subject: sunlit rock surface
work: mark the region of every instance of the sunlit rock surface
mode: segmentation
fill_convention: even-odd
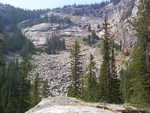
[[[26,112],[27,113],[115,113],[116,110],[124,110],[125,108],[121,105],[104,105],[96,103],[95,104],[87,103],[81,101],[74,98],[66,97],[49,97],[51,98],[44,99],[37,105],[33,108]],[[110,109],[106,109],[98,107],[99,106],[105,106],[109,108]]]

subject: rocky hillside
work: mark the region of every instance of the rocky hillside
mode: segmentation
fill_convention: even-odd
[[[40,45],[44,44],[46,38],[50,35],[52,31],[56,30],[58,34],[65,38],[68,37],[76,38],[79,37],[85,37],[89,34],[87,30],[87,26],[90,24],[92,25],[92,29],[96,30],[100,37],[102,33],[100,31],[102,30],[97,28],[98,24],[99,24],[101,29],[103,21],[103,20],[106,13],[107,13],[109,21],[110,22],[112,27],[112,32],[116,35],[114,36],[117,42],[120,43],[120,41],[123,45],[123,47],[132,47],[134,44],[136,39],[133,32],[132,27],[129,23],[129,21],[133,19],[132,18],[136,16],[137,8],[135,4],[137,4],[138,0],[121,0],[121,1],[116,4],[115,4],[111,2],[103,5],[103,3],[99,5],[84,6],[70,6],[60,9],[54,9],[56,10],[50,12],[45,15],[48,19],[48,21],[42,21],[41,22],[42,18],[38,21],[40,22],[33,25],[34,26],[27,27],[22,29],[25,35],[31,39],[33,40],[36,45]],[[62,18],[63,19],[69,18],[73,24],[56,22],[57,23],[52,22],[51,19],[52,16],[57,16]],[[22,25],[29,24],[28,20],[27,22],[22,23]],[[72,12],[76,12],[76,10],[80,12],[79,14],[74,13]],[[93,11],[87,11],[89,10],[87,9],[91,10]],[[94,8],[89,8],[92,7]],[[65,12],[68,11],[70,12]]]
[[[19,26],[22,30],[25,36],[32,40],[35,45],[40,48],[44,48],[47,38],[51,36],[53,32],[54,32],[66,41],[67,50],[63,51],[58,54],[54,55],[49,55],[45,53],[41,53],[33,56],[33,63],[36,67],[31,73],[32,77],[39,73],[40,77],[45,80],[45,79],[49,79],[49,84],[51,96],[62,95],[66,95],[67,89],[70,83],[70,69],[69,64],[70,60],[69,56],[70,56],[69,50],[72,43],[75,39],[81,40],[83,53],[85,58],[84,65],[85,69],[88,62],[89,54],[93,52],[97,66],[97,74],[100,68],[101,60],[101,53],[97,46],[89,46],[82,42],[83,38],[87,37],[90,33],[88,30],[89,23],[91,25],[91,29],[96,31],[96,34],[101,38],[103,33],[102,26],[106,12],[108,15],[109,23],[112,25],[111,29],[115,43],[122,46],[122,51],[127,52],[131,52],[135,44],[136,40],[133,29],[129,21],[131,21],[133,17],[136,17],[137,9],[136,4],[138,4],[138,0],[122,0],[115,2],[112,0],[112,2],[92,5],[71,6],[67,6],[61,9],[55,9],[45,14],[33,21],[32,20],[28,21],[24,21],[19,24]],[[117,57],[118,72],[123,65],[123,62],[128,60],[128,57],[121,53],[117,53]],[[72,13],[77,11],[81,13]]]

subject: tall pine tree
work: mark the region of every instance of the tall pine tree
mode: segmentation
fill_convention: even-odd
[[[85,80],[84,95],[84,99],[87,101],[95,102],[99,101],[98,94],[99,96],[99,90],[96,89],[98,89],[98,85],[96,75],[96,68],[95,70],[96,67],[95,66],[94,57],[91,53],[90,58],[90,60],[88,68],[87,72],[88,71],[87,75],[84,77],[86,77]]]
[[[104,25],[103,23],[104,31],[105,35],[104,33],[103,46],[103,60],[100,71],[99,82],[100,98],[101,102],[102,101],[110,102],[111,101],[110,97],[111,89],[111,80],[110,65],[110,47],[109,43],[110,44],[108,27],[109,25],[106,18],[105,17]]]
[[[33,82],[32,87],[32,91],[31,100],[32,106],[33,106],[37,105],[40,100],[40,93],[39,89],[40,85],[39,74],[37,74],[36,77]]]
[[[72,84],[70,88],[69,87],[68,96],[69,96],[81,98],[82,97],[83,87],[83,80],[82,73],[83,75],[82,62],[82,56],[80,48],[80,45],[78,40],[76,40],[71,50],[71,68]]]
[[[138,17],[135,21],[134,26],[137,32],[137,38],[138,36],[137,44],[132,56],[132,61],[129,66],[127,71],[128,71],[130,76],[128,82],[129,86],[128,95],[128,101],[135,104],[149,104],[150,102],[150,81],[150,1],[148,0],[140,0],[140,4],[139,8]]]
[[[110,39],[111,37],[110,31],[110,27],[109,27],[110,25],[107,20],[107,17],[105,17],[105,20],[103,26],[104,31],[103,48],[103,61],[101,67],[99,79],[99,84],[100,96],[100,100],[103,101],[111,103],[119,103],[120,101],[120,97],[121,99],[120,94],[119,85],[119,81],[117,77],[115,62],[114,44],[114,40]]]
[[[49,86],[47,78],[44,82],[43,80],[43,82],[42,95],[43,98],[47,98],[49,95]]]
[[[122,98],[121,96],[120,85],[120,80],[118,76],[116,67],[115,52],[115,43],[113,37],[111,37],[110,42],[110,67],[111,81],[111,96],[110,94],[111,98],[111,102],[116,103],[120,103]]]
[[[18,97],[19,104],[17,105],[19,105],[19,109],[18,112],[21,112],[19,113],[27,111],[31,106],[31,100],[30,96],[31,98],[30,94],[31,90],[31,85],[30,80],[27,79],[28,75],[30,62],[29,61],[24,59],[21,63],[20,66],[20,70],[21,69],[19,73],[19,82],[18,80],[19,84],[19,91],[20,93]],[[17,71],[19,68],[19,67],[16,68],[18,68]]]

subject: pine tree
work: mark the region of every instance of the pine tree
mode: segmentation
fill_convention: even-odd
[[[116,65],[115,56],[115,52],[114,41],[113,37],[111,37],[110,42],[110,51],[111,49],[110,54],[110,66],[111,80],[111,96],[110,94],[111,98],[111,102],[118,103],[122,102],[121,101],[121,97],[120,86],[120,82],[119,78],[117,74]]]
[[[4,78],[5,72],[5,66],[3,60],[3,43],[4,43],[3,39],[0,39],[0,101],[1,99],[0,104],[0,112],[3,113],[4,111],[4,109],[3,104],[4,106],[2,99],[3,98],[2,95],[3,97],[2,90],[3,83],[5,80],[5,76]]]
[[[37,105],[40,100],[40,96],[39,87],[40,83],[39,78],[39,76],[38,73],[34,81],[33,82],[32,89],[32,93],[31,100],[32,106],[33,106]]]
[[[101,27],[98,23],[97,28],[98,29],[102,28]]]
[[[20,65],[21,71],[20,69],[19,76],[19,91],[20,93],[18,98],[19,102],[19,108],[18,112],[24,112],[28,110],[31,106],[31,101],[30,103],[31,99],[30,93],[31,91],[31,85],[30,80],[27,79],[29,70],[29,63],[31,63],[27,60],[24,60]],[[17,70],[20,68],[18,67],[17,67],[18,69]]]
[[[91,26],[91,24],[89,24],[88,27],[88,31],[91,32],[92,31]]]
[[[109,64],[109,50],[108,52],[109,49],[108,44],[108,40],[106,39],[104,39],[104,44],[105,44],[104,48],[106,49],[103,50],[104,54],[103,58],[103,62],[101,66],[100,73],[99,82],[100,94],[100,98],[103,102],[104,101],[110,102],[110,81],[111,77],[110,79]]]
[[[147,100],[146,95],[144,84],[145,80],[144,79],[146,76],[146,64],[144,60],[145,60],[144,51],[143,47],[141,48],[142,47],[138,47],[138,49],[134,52],[133,59],[133,60],[129,66],[129,73],[131,76],[129,79],[129,83],[127,84],[130,84],[129,89],[129,101],[133,103],[140,104],[142,101],[143,105],[146,100]]]
[[[104,30],[103,48],[103,60],[100,71],[99,82],[100,96],[100,100],[103,101],[111,103],[119,103],[120,101],[120,97],[121,99],[120,95],[119,84],[120,84],[118,79],[117,76],[115,62],[114,45],[114,41],[111,39],[109,38],[111,37],[110,32],[110,26],[109,28],[110,24],[107,22],[107,18],[106,17],[103,25],[105,27],[103,28]]]
[[[122,78],[127,79],[125,80],[120,80],[122,81],[126,81],[128,82],[126,86],[127,86],[127,88],[126,92],[123,92],[123,95],[127,95],[125,96],[125,100],[132,103],[142,105],[140,104],[145,105],[150,103],[150,83],[150,54],[149,56],[150,50],[150,39],[149,41],[150,31],[149,27],[150,25],[150,1],[148,0],[140,0],[140,4],[139,9],[138,18],[136,18],[134,24],[133,24],[137,32],[137,34],[136,34],[138,38],[136,46],[132,56],[132,60],[127,69],[125,74],[126,76]]]
[[[0,38],[0,66],[5,64],[4,63],[3,56],[4,58],[3,54],[4,50],[4,44],[5,46],[4,41],[4,39],[2,38]]]
[[[88,68],[87,72],[88,70],[88,72],[86,76],[86,84],[84,85],[86,85],[84,89],[85,93],[84,91],[84,98],[86,101],[90,101],[94,102],[99,101],[98,94],[99,96],[99,93],[97,89],[98,89],[98,85],[96,76],[96,72],[94,71],[96,71],[95,67],[96,69],[95,65],[94,58],[92,54],[90,56],[90,60]]]
[[[46,79],[43,83],[43,89],[42,87],[43,92],[42,90],[42,96],[43,98],[47,98],[49,95],[49,89],[48,80]]]
[[[52,33],[51,37],[47,38],[46,43],[46,52],[49,54],[55,54],[59,51],[67,49],[66,48],[65,39],[61,39],[61,37],[56,35],[55,31],[54,33]]]
[[[79,41],[76,40],[74,45],[73,46],[71,50],[71,68],[72,84],[70,88],[69,87],[68,96],[69,96],[81,98],[82,96],[83,84],[83,80],[82,76],[83,72],[82,67],[82,57],[80,47]]]
[[[66,50],[66,46],[65,39],[62,39],[62,48],[60,49],[65,50]]]
[[[129,69],[124,70],[126,69],[122,69],[120,72],[120,90],[122,98],[122,101],[126,103],[127,101],[128,103],[128,93],[129,85],[128,82],[129,84],[129,80],[128,77],[129,79],[129,74],[127,70]]]

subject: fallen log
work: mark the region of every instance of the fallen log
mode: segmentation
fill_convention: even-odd
[[[140,110],[117,110],[117,112],[124,113],[150,113],[148,111]]]
[[[98,108],[107,110],[118,113],[150,113],[150,112],[143,110],[114,110],[108,107],[104,106],[102,106],[98,105],[98,106],[95,107]]]

